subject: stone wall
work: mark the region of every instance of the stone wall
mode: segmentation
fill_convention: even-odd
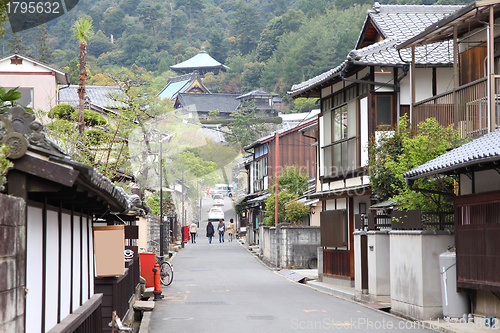
[[[320,228],[316,226],[293,226],[286,224],[280,224],[276,227],[262,226],[260,232],[260,254],[263,260],[272,266],[280,268],[297,268],[295,269],[309,268],[308,265],[310,259],[317,256],[317,247],[320,246]]]
[[[0,332],[24,332],[24,311],[26,259],[26,217],[25,202],[21,199],[0,194],[0,275],[2,278],[0,280]]]

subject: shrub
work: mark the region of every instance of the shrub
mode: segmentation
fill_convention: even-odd
[[[75,108],[72,106],[68,104],[60,104],[55,106],[49,111],[48,115],[50,118],[68,120],[68,121],[73,120],[72,117],[73,113],[75,112]]]
[[[84,112],[84,121],[86,126],[97,126],[104,125],[108,122],[106,120],[102,115],[97,112],[91,110],[85,109]],[[71,118],[75,121],[78,121],[79,115],[79,111],[75,110],[73,114],[73,118]]]

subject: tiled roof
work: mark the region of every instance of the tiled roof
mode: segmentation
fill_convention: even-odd
[[[127,105],[119,100],[119,99],[123,98],[124,94],[119,86],[86,86],[86,98],[88,98],[91,103],[101,108],[117,108],[124,107]],[[77,90],[79,85],[72,85],[68,87],[59,87],[59,102],[77,106],[79,98]]]
[[[230,113],[235,112],[240,102],[235,98],[239,95],[235,94],[209,94],[187,93],[179,93],[178,98],[178,102],[184,107],[189,107],[190,111],[203,111],[207,112],[212,111],[217,109],[223,113]]]
[[[409,179],[415,179],[436,174],[450,172],[461,168],[470,167],[480,164],[484,164],[489,162],[500,161],[500,128],[461,146],[419,166],[414,169],[403,174],[403,177]]]
[[[175,69],[201,68],[228,68],[224,66],[219,62],[213,58],[203,49],[199,53],[191,58],[185,61],[175,65],[169,67]]]
[[[191,84],[195,78],[192,72],[191,74],[187,74],[169,78],[164,88],[157,94],[160,99],[167,99],[171,100],[175,99],[180,92],[184,92]]]
[[[368,11],[368,16],[376,27],[382,34],[384,38],[392,37],[400,43],[416,35],[433,23],[458,10],[464,6],[462,6],[408,5],[378,5],[376,2],[372,10]]]
[[[359,65],[384,65],[401,66],[411,60],[411,49],[398,51],[396,46],[419,33],[429,25],[458,10],[462,6],[427,6],[423,5],[415,6],[400,5],[394,6],[388,5],[382,6],[375,4],[374,10],[368,11],[365,26],[371,21],[385,39],[363,48],[352,50],[347,56],[347,60],[338,66],[313,78],[293,86],[288,93],[293,96],[301,93],[338,76],[348,63]],[[447,42],[443,42],[415,48],[417,65],[431,64],[435,65],[451,63],[453,58],[452,45]],[[360,45],[362,36],[361,34],[356,45]]]

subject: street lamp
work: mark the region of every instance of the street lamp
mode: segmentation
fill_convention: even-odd
[[[163,172],[162,159],[162,142],[165,140],[169,140],[175,134],[171,134],[164,137],[164,138],[160,140],[160,151],[159,155],[160,163],[160,256],[164,256],[164,233],[163,214],[163,194],[162,196],[163,190],[163,183],[162,176]]]

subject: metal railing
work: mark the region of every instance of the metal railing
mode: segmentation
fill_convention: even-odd
[[[355,228],[359,230],[453,230],[455,217],[454,212],[427,212],[423,213],[417,210],[412,210],[410,211],[394,211],[390,214],[382,214],[376,215],[371,213],[369,214],[357,214],[355,217]]]

